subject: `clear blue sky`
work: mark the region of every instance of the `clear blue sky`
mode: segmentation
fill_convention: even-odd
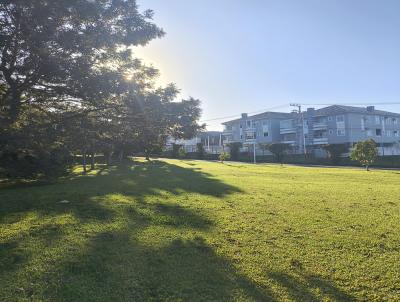
[[[193,96],[202,100],[203,120],[265,109],[294,102],[306,103],[376,103],[378,108],[400,112],[400,105],[378,105],[383,102],[400,102],[400,0],[218,0],[137,0],[141,10],[149,8],[155,11],[154,21],[168,33],[161,39],[153,41],[145,47],[136,50],[138,56],[157,67],[161,71],[160,83],[174,82],[181,90],[181,97]],[[221,130],[220,121],[206,122],[211,130]],[[286,106],[275,111],[290,111]]]

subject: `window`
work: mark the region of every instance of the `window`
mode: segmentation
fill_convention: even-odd
[[[245,135],[246,140],[251,139],[255,139],[256,137],[256,133],[254,132],[250,132],[246,133],[246,137]]]
[[[340,136],[345,136],[345,130],[343,129],[337,129],[337,135]]]
[[[329,135],[333,135],[334,131],[331,129],[329,129],[328,133],[329,131]]]
[[[394,136],[397,137],[399,136],[399,132],[396,130],[394,130],[393,133]]]
[[[247,123],[247,127],[251,127],[251,121],[248,120]]]
[[[336,122],[344,122],[344,115],[339,115],[337,116],[336,117]]]
[[[379,116],[375,116],[375,122],[376,124],[380,124],[380,117]]]
[[[386,136],[389,137],[391,137],[391,131],[389,130],[384,131],[386,132]]]
[[[269,132],[263,132],[263,136],[266,137],[270,136],[269,135]]]
[[[364,131],[365,131],[365,119],[363,116],[361,119],[361,130]]]
[[[328,116],[328,121],[332,121],[333,119],[333,117],[332,116]]]
[[[242,129],[242,125],[240,123],[240,129]]]
[[[380,136],[378,137],[382,136],[382,130],[380,129],[376,129],[376,136]]]
[[[393,124],[397,125],[397,121],[399,121],[395,118],[392,119],[393,123]]]
[[[368,136],[372,136],[373,134],[372,135],[372,130],[370,129],[366,129],[367,135]]]
[[[240,138],[241,139],[243,139],[243,135],[241,133]]]

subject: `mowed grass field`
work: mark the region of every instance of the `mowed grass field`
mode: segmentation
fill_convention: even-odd
[[[164,160],[148,162],[137,160],[120,167],[99,167],[84,177],[77,168],[74,174],[51,184],[36,183],[14,186],[3,184],[0,191],[0,301],[354,301],[400,301],[400,171],[365,171],[360,169],[318,168],[176,160]]]

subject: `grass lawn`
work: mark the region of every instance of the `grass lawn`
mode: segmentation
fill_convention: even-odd
[[[118,168],[99,167],[84,177],[77,168],[75,174],[51,184],[34,183],[16,186],[3,185],[0,189],[0,301],[283,301],[365,301],[400,300],[400,172],[331,168],[311,168],[288,166],[170,160],[149,162],[137,161]]]

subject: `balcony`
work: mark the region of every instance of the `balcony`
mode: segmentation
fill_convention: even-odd
[[[314,138],[313,140],[313,144],[316,145],[321,145],[328,144],[328,138],[326,137],[317,137],[319,138]]]
[[[297,128],[294,120],[284,120],[280,122],[280,134],[284,134],[295,133],[297,132]]]
[[[223,131],[223,135],[232,135],[233,131],[232,129],[224,129]]]
[[[246,127],[244,130],[245,133],[253,133],[257,130],[253,127]]]
[[[313,130],[326,130],[328,127],[328,125],[324,122],[317,122],[313,124]]]
[[[295,145],[296,143],[296,141],[294,140],[283,140],[280,142],[284,144]]]
[[[292,127],[290,128],[280,128],[280,134],[285,134],[296,133],[297,131],[296,127]]]
[[[248,137],[246,137],[245,140],[245,142],[252,143],[252,142],[256,142],[256,138],[252,137],[254,138]]]

